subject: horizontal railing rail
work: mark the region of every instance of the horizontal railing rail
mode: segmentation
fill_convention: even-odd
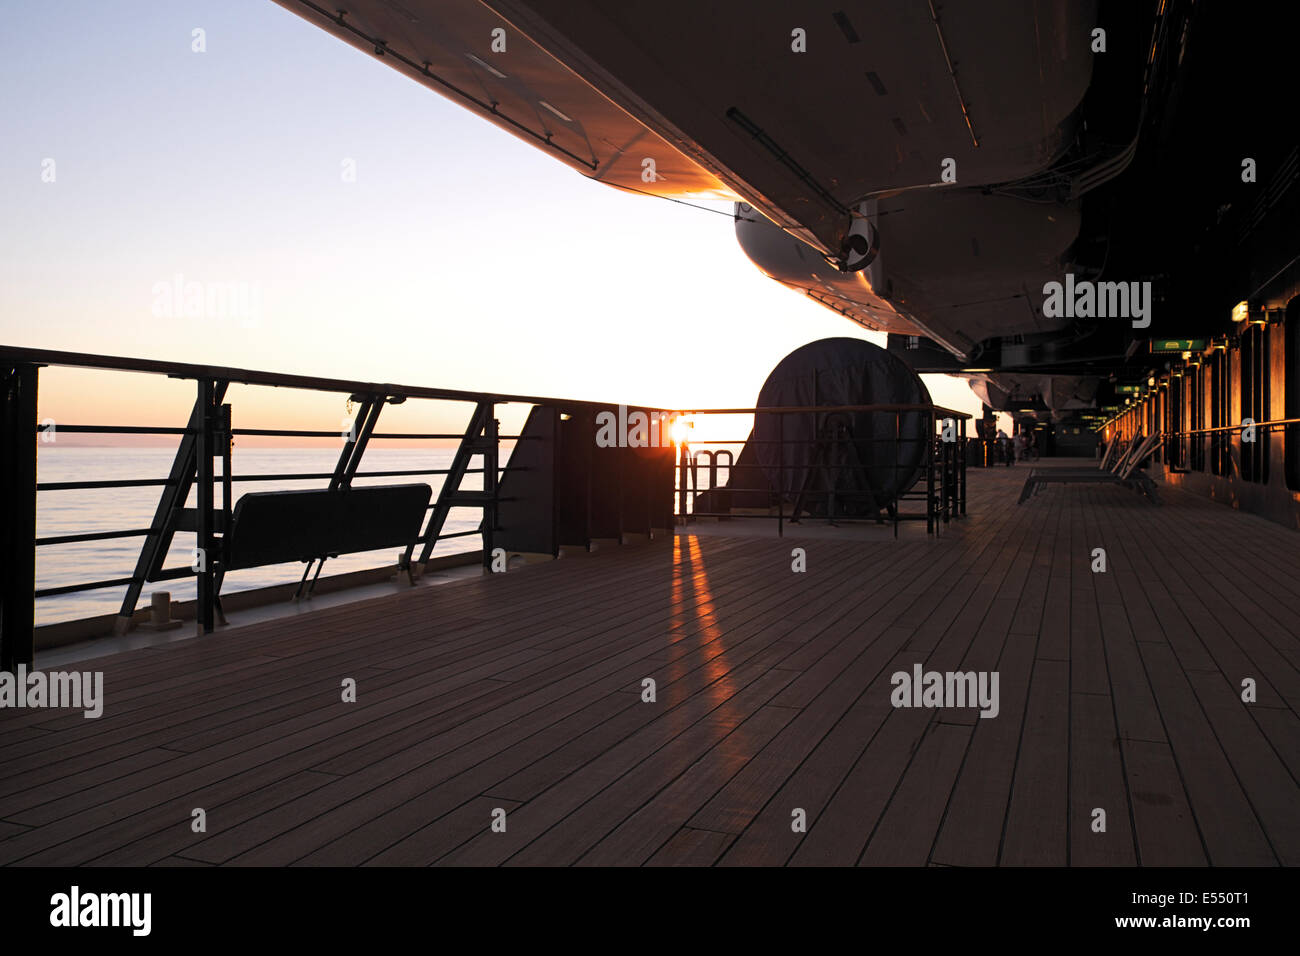
[[[489,401],[498,404],[550,405],[606,409],[619,407],[614,403],[487,391],[472,391],[269,372],[251,369],[110,356],[97,354],[0,346],[0,365],[13,364],[135,372],[191,380],[223,381],[229,384],[260,385],[314,391],[472,402]],[[461,439],[463,435],[452,435],[452,439]],[[337,433],[325,432],[326,437]]]
[[[1252,428],[1256,430],[1269,430],[1280,427],[1300,425],[1300,418],[1289,418],[1259,422],[1254,422],[1249,425],[1239,424],[1174,432],[1168,431],[1161,432],[1161,438],[1170,438],[1191,437],[1198,435],[1225,432],[1241,432],[1248,428]]]
[[[961,421],[970,420],[972,416],[966,413],[936,405],[916,404],[875,403],[877,404],[847,405],[776,406],[741,408],[674,409],[672,413],[683,416],[706,415],[769,414],[821,413],[826,412],[901,412],[914,411],[931,413]]]

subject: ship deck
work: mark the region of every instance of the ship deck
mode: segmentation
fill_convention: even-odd
[[[95,721],[76,711],[0,710],[0,863],[30,865],[537,864],[1272,865],[1300,862],[1300,547],[1296,532],[1161,484],[1162,508],[1121,487],[1053,486],[1017,507],[1025,466],[970,471],[968,515],[931,539],[913,525],[897,541],[874,527],[831,535],[750,522],[741,535],[727,525],[328,609],[65,666],[104,671],[105,713]],[[973,708],[893,708],[890,674],[924,670],[999,672],[999,716],[983,720]],[[791,572],[793,547],[806,549],[807,572]],[[1257,682],[1257,702],[1241,701],[1244,679]],[[1107,571],[1093,572],[1094,548],[1106,549]],[[356,703],[342,701],[346,678],[357,681]],[[643,679],[656,681],[656,702],[643,702]],[[193,811],[203,809],[207,831],[193,832]],[[492,830],[495,810],[505,810],[505,832]],[[807,833],[791,827],[798,809],[806,813]]]

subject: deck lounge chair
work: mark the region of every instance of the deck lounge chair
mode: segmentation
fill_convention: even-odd
[[[1140,469],[1140,464],[1156,449],[1161,437],[1157,434],[1143,438],[1138,434],[1117,456],[1113,454],[1117,440],[1112,439],[1099,469],[1036,469],[1031,472],[1023,487],[1018,503],[1022,503],[1048,484],[1116,484],[1135,489],[1144,495],[1154,504],[1160,504],[1154,481]],[[1113,456],[1115,461],[1107,468],[1108,463]]]

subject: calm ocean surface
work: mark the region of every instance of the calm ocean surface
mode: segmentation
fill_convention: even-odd
[[[38,493],[37,537],[149,527],[162,490],[161,486],[136,488],[44,491]],[[41,482],[119,479],[155,479],[167,477],[175,451],[165,448],[72,447],[55,442],[39,445],[38,476]],[[38,547],[37,551],[37,588],[130,576],[145,538],[139,537]],[[336,448],[285,449],[236,447],[233,451],[232,475],[332,472],[340,453]],[[36,603],[37,624],[118,612],[126,588],[115,587],[39,599]],[[362,471],[448,468],[455,449],[403,449],[371,448],[366,451]],[[225,579],[223,593],[297,581],[304,567],[297,563],[231,572]],[[388,550],[343,556],[327,561],[322,575],[393,565],[399,550]],[[326,480],[235,482],[232,501],[249,492],[325,487]],[[145,584],[139,606],[147,606],[153,590],[169,590],[174,600],[192,600],[196,588],[191,578]],[[190,566],[193,533],[177,533],[165,567]],[[481,513],[476,509],[454,509],[444,529],[445,533],[477,529]],[[443,480],[441,475],[356,479],[356,485],[428,482],[436,496]],[[480,539],[473,535],[439,543],[435,555],[479,549]],[[466,476],[465,489],[481,488],[478,475]],[[502,447],[503,463],[509,449]]]

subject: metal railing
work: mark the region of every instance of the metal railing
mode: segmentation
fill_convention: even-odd
[[[1227,478],[1234,447],[1241,451],[1246,443],[1243,435],[1249,428],[1256,437],[1281,432],[1289,441],[1300,436],[1300,418],[1285,418],[1256,422],[1185,430],[1161,432],[1161,451],[1164,465],[1174,474],[1188,474],[1198,471]],[[1265,483],[1269,480],[1267,472],[1267,457],[1261,453],[1252,467],[1258,470],[1241,477],[1248,482]],[[1194,446],[1195,441],[1200,443],[1199,449]],[[1196,466],[1189,465],[1195,459]]]
[[[198,634],[212,632],[221,613],[219,595],[226,568],[225,546],[233,524],[234,486],[279,481],[320,481],[330,490],[346,490],[358,479],[440,476],[442,484],[396,566],[412,575],[425,568],[440,541],[480,535],[483,565],[491,565],[496,535],[505,543],[513,532],[499,526],[500,509],[516,509],[516,524],[563,505],[536,492],[584,478],[583,465],[559,458],[564,442],[587,442],[585,432],[567,437],[533,428],[533,414],[518,434],[501,435],[496,414],[501,405],[525,405],[561,420],[580,413],[585,422],[618,405],[515,394],[420,387],[78,353],[0,346],[0,659],[1,670],[34,660],[35,602],[88,591],[123,588],[116,630],[132,627],[146,583],[195,579],[194,615]],[[777,415],[778,476],[787,473],[786,450],[800,442],[783,431],[793,416],[869,413],[893,418],[894,437],[847,436],[848,444],[894,442],[894,467],[916,469],[918,479],[890,495],[873,516],[854,512],[854,499],[862,500],[862,484],[841,490],[836,476],[860,466],[834,457],[836,439],[821,441],[831,456],[806,464],[820,479],[790,495],[763,488],[782,536],[787,523],[818,512],[832,521],[879,520],[885,511],[897,535],[899,521],[926,520],[929,532],[965,511],[966,414],[932,405],[865,405],[740,409],[653,410],[667,419],[732,414]],[[193,404],[185,426],[38,422],[37,389],[41,369],[51,367],[163,375],[193,384]],[[168,476],[38,481],[37,449],[56,434],[168,436],[178,440]],[[235,427],[226,397],[231,385],[268,386],[344,396],[358,407],[346,430]],[[67,494],[132,488],[159,490],[151,521],[111,530],[66,528],[37,537],[37,493]],[[662,473],[634,456],[603,461],[600,481],[630,482],[651,498],[663,493],[663,516],[685,522],[709,513],[694,509],[690,489],[700,492],[698,461],[684,441],[676,470],[670,452]],[[129,575],[36,585],[36,553],[46,547],[140,538],[134,569]],[[231,446],[240,437],[337,438],[342,446],[334,469],[234,473]],[[376,426],[385,407],[412,400],[459,403],[471,410],[463,433],[382,431]],[[448,467],[362,469],[367,449],[374,440],[456,442]],[[166,565],[176,534],[193,534],[195,561],[189,566]],[[710,489],[718,489],[718,467],[726,468],[731,492],[747,492],[730,479],[745,470],[737,455],[724,463],[710,454]],[[478,509],[482,516],[474,530],[446,530],[449,513],[456,508]],[[520,476],[525,500],[501,495],[499,482],[509,474],[534,472]],[[536,438],[547,452],[526,466],[514,464],[515,454]],[[905,433],[900,424],[904,415],[920,415],[923,432]],[[601,508],[631,507],[636,494],[621,492]],[[924,447],[906,463],[899,452],[920,439]],[[502,442],[514,442],[509,463],[501,462]],[[905,512],[906,502],[924,502],[922,511]],[[481,488],[461,487],[466,478],[478,478]],[[744,441],[716,441],[711,445],[740,447]],[[305,561],[301,591],[314,562]],[[319,572],[332,551],[319,558]]]
[[[681,443],[676,480],[677,515],[680,523],[700,518],[726,519],[744,517],[775,519],[779,536],[783,536],[786,524],[800,522],[804,515],[825,518],[829,523],[862,521],[891,522],[896,538],[900,521],[924,520],[930,533],[966,511],[966,423],[972,416],[935,405],[873,404],[679,410],[678,415],[689,418],[723,415],[775,415],[777,438],[758,438],[758,428],[746,439],[708,439],[700,443],[713,447],[692,453],[688,443]],[[788,435],[785,423],[792,416],[813,416],[813,433],[819,433],[818,416],[863,415],[880,416],[892,424],[893,435],[822,435],[800,439]],[[862,487],[867,472],[882,467],[880,457],[867,464],[845,461],[857,446],[893,446],[892,462],[884,466],[895,473],[895,490],[876,495]],[[775,447],[777,464],[742,463],[742,453],[730,449]],[[795,469],[808,472],[802,487],[795,493],[785,488],[784,475]],[[920,434],[906,434],[902,424],[904,415],[918,415],[922,418]],[[708,455],[709,488],[700,487],[699,454]],[[796,453],[803,446],[811,453],[802,463],[787,464],[787,449]],[[756,505],[737,512],[731,501],[752,501]],[[922,511],[906,512],[904,502],[923,502]],[[727,485],[718,485],[718,472],[727,468]],[[840,487],[844,476],[857,479],[856,486]],[[919,454],[907,454],[917,442],[924,444]],[[720,453],[730,456],[726,466],[718,462]],[[714,506],[700,509],[700,501]],[[907,481],[915,473],[915,483]]]
[[[606,403],[513,394],[409,386],[110,356],[0,346],[0,561],[5,566],[0,585],[0,671],[33,661],[34,601],[93,590],[125,587],[117,630],[130,628],[145,583],[194,578],[197,586],[196,621],[199,634],[213,631],[218,610],[219,562],[202,560],[191,566],[163,567],[176,532],[195,534],[195,555],[220,555],[220,539],[230,528],[234,484],[276,481],[327,481],[330,488],[344,488],[360,478],[442,476],[443,482],[416,539],[406,549],[398,567],[425,566],[439,541],[481,534],[483,565],[491,562],[498,507],[504,500],[496,489],[505,470],[500,460],[501,442],[524,442],[525,435],[500,435],[495,409],[510,404],[608,408]],[[158,374],[195,383],[195,402],[185,427],[38,422],[36,404],[39,369],[53,367]],[[68,434],[171,436],[180,439],[169,476],[162,478],[98,479],[38,482],[36,474],[37,450],[46,430]],[[343,395],[359,406],[349,432],[290,428],[237,428],[231,424],[231,405],[223,403],[228,387],[235,384],[286,388]],[[36,536],[37,493],[124,488],[160,488],[160,497],[150,526]],[[143,537],[133,574],[37,588],[34,554],[41,547]],[[333,471],[232,474],[230,445],[237,436],[340,439],[343,448]],[[384,407],[412,399],[469,404],[470,424],[463,433],[378,431],[375,426]],[[375,440],[459,442],[449,468],[360,470],[366,449]],[[444,531],[444,525],[452,508],[480,508],[484,517],[476,531]],[[462,489],[462,479],[481,475],[482,489]],[[191,492],[197,507],[185,508]]]

